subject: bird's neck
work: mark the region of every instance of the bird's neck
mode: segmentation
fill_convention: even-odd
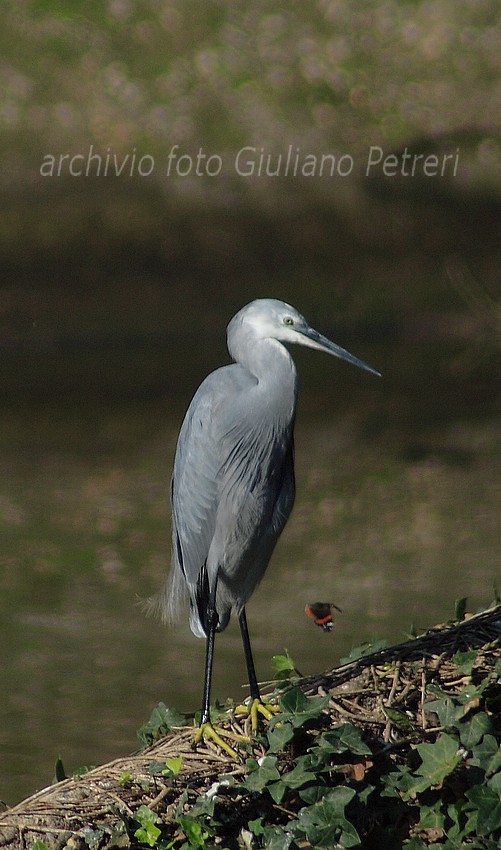
[[[231,351],[237,361],[255,376],[258,382],[255,392],[263,396],[271,408],[276,408],[277,415],[281,415],[287,419],[293,419],[297,397],[297,373],[293,359],[285,347],[278,341],[271,338],[254,340],[252,344],[245,346],[245,352]]]

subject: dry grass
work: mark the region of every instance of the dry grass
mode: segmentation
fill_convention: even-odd
[[[193,727],[184,727],[176,730],[144,751],[103,765],[80,777],[71,778],[43,790],[3,813],[0,823],[0,847],[32,848],[38,838],[51,848],[85,847],[85,829],[104,828],[111,841],[104,846],[115,846],[121,825],[143,804],[158,813],[165,824],[173,823],[174,814],[183,798],[189,807],[223,775],[244,776],[243,759],[249,755],[249,749],[243,753],[242,761],[234,762],[208,741],[194,747]],[[366,656],[322,674],[295,682],[307,696],[330,695],[331,699],[321,718],[322,730],[348,721],[384,741],[399,745],[425,740],[429,734],[438,732],[432,716],[424,711],[425,690],[432,682],[453,697],[470,681],[478,682],[492,673],[498,657],[501,626],[501,604],[481,614],[472,616],[457,624],[439,626],[420,637]],[[150,765],[180,756],[183,761],[177,777],[151,776]],[[229,712],[217,728],[222,735],[246,732],[233,713]],[[472,672],[465,675],[454,660],[455,653],[477,650]],[[258,738],[253,746],[253,756],[258,757],[264,753],[263,742]],[[267,689],[270,700],[278,699],[275,686]],[[314,727],[308,734],[317,734]]]

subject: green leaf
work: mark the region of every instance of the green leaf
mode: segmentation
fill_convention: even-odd
[[[294,737],[294,731],[291,724],[292,723],[284,722],[275,723],[268,726],[267,736],[269,744],[269,752],[274,753],[282,750],[287,743]]]
[[[460,621],[464,620],[466,612],[467,601],[468,597],[463,597],[455,600],[455,608],[454,612],[455,620]]]
[[[400,792],[404,792],[407,788],[408,783],[407,778],[411,776],[411,769],[407,766],[402,766],[396,770],[382,775],[381,780],[383,785],[383,789],[381,792],[381,797],[395,797],[400,798]]]
[[[264,756],[258,764],[255,759],[249,758],[246,764],[249,772],[243,784],[246,789],[252,792],[260,792],[270,783],[280,779],[280,775],[276,766],[277,762],[276,756]]]
[[[248,828],[254,835],[258,836],[262,835],[264,831],[263,824],[263,818],[259,817],[258,819],[252,820],[248,822]]]
[[[97,850],[101,845],[102,840],[105,834],[104,830],[97,828],[86,827],[78,833],[83,837],[85,843],[90,850]]]
[[[302,764],[297,764],[292,770],[286,773],[282,774],[281,779],[286,786],[291,789],[297,789],[302,787],[306,784],[316,780],[316,776],[315,773],[305,769]]]
[[[210,794],[204,793],[199,795],[198,795],[190,810],[190,814],[195,818],[205,815],[212,817],[214,814],[217,798],[217,794]]]
[[[285,655],[276,655],[272,656],[272,664],[276,674],[276,678],[281,680],[288,679],[296,673],[296,665],[286,649],[285,651]]]
[[[191,846],[195,848],[204,848],[206,844],[206,839],[209,838],[210,834],[208,830],[202,826],[200,822],[188,816],[179,818],[179,823]]]
[[[317,719],[330,702],[330,696],[309,698],[305,696],[299,688],[291,688],[282,697],[280,701],[280,708],[284,716],[280,719],[286,722],[290,722],[294,728],[298,728],[311,719]]]
[[[264,847],[267,850],[288,850],[292,842],[292,835],[279,826],[265,826],[263,834]]]
[[[478,701],[489,684],[489,677],[486,676],[484,679],[477,684],[469,683],[464,687],[458,696],[458,701],[464,706],[463,711],[465,714],[472,706],[476,708],[476,702]]]
[[[299,687],[292,687],[283,694],[280,700],[280,708],[283,713],[294,714],[303,711],[307,708],[309,701],[308,699]]]
[[[178,757],[170,757],[165,760],[165,768],[164,775],[171,775],[175,777],[179,775],[183,762],[183,757],[182,756]]]
[[[470,762],[473,766],[477,766],[484,770],[487,776],[494,774],[501,769],[501,747],[494,736],[490,734],[485,734],[481,742],[474,746],[472,756]]]
[[[354,847],[360,845],[360,838],[355,828],[345,816],[345,808],[357,793],[352,789],[341,785],[329,791],[319,802],[300,810],[296,825],[296,832],[304,834],[312,846],[320,848],[328,848],[328,850],[339,845],[346,848]]]
[[[447,836],[453,841],[459,841],[467,834],[464,825],[466,819],[464,813],[465,801],[462,799],[454,802],[447,807],[447,814],[452,822],[452,824],[447,831]]]
[[[411,732],[414,728],[414,726],[407,715],[403,710],[395,708],[391,706],[386,706],[382,705],[382,710],[389,720],[398,728],[404,732]]]
[[[456,727],[459,720],[463,715],[463,706],[459,705],[456,701],[449,697],[445,697],[431,702],[425,703],[424,710],[428,713],[436,713],[438,717],[440,725],[445,728]]]
[[[418,775],[423,777],[429,781],[429,786],[440,786],[445,778],[452,772],[459,762],[461,757],[458,753],[458,742],[456,738],[447,734],[442,733],[432,745],[427,743],[416,746],[416,748],[423,762],[416,771]]]
[[[55,763],[55,777],[54,782],[57,783],[63,781],[68,778],[65,770],[61,756],[58,756]]]
[[[434,806],[422,806],[420,812],[420,819],[417,825],[419,830],[440,828],[443,829],[445,821],[445,815],[440,810],[441,803],[440,801]]]
[[[148,771],[151,776],[158,776],[162,775],[165,769],[165,762],[157,760],[154,760],[149,764]]]
[[[460,672],[465,675],[471,675],[474,666],[478,655],[477,651],[472,650],[463,652],[459,651],[453,656],[453,661],[458,667]]]
[[[363,742],[361,730],[351,724],[346,723],[330,731],[326,732],[319,736],[315,746],[332,753],[340,754],[348,751],[357,755],[367,755],[371,754],[371,749]]]
[[[134,816],[141,826],[135,831],[134,836],[141,842],[147,844],[153,848],[156,844],[158,839],[161,834],[161,830],[155,825],[158,819],[156,814],[146,805],[141,805]]]
[[[470,719],[465,720],[458,725],[461,743],[466,749],[471,750],[475,745],[479,743],[485,734],[491,731],[492,725],[490,718],[484,711],[478,711]]]
[[[323,799],[329,790],[325,785],[317,784],[305,787],[300,790],[299,794],[302,800],[309,805],[311,805]]]
[[[49,850],[48,846],[47,846],[42,840],[38,839],[34,842],[33,846],[33,850]]]
[[[501,800],[501,773],[497,772],[492,778],[488,780],[488,787],[492,788],[498,795]]]
[[[400,795],[405,802],[415,798],[419,794],[429,789],[432,783],[430,781],[427,777],[415,776],[409,771],[407,772],[402,772],[401,776],[396,781],[394,787],[400,792],[399,797]],[[383,794],[383,796],[390,796],[389,792],[388,794]]]
[[[276,804],[280,804],[284,798],[287,791],[287,787],[285,783],[281,780],[267,785],[267,789],[270,795]]]
[[[477,833],[482,836],[488,836],[501,828],[501,775],[497,774],[500,778],[499,789],[490,785],[479,785],[475,786],[466,792],[466,796],[478,809],[476,824]]]
[[[145,805],[141,805],[138,809],[135,814],[135,818],[143,827],[146,823],[151,822],[155,823],[157,820],[157,816],[149,807]]]
[[[388,647],[388,642],[384,639],[379,640],[375,640],[371,642],[367,641],[356,647],[351,650],[348,656],[340,658],[341,665],[348,664],[365,656],[379,651]]]
[[[173,727],[186,725],[188,719],[182,715],[174,708],[169,708],[161,701],[153,710],[149,719],[137,732],[138,738],[142,746],[146,746],[150,744],[158,738],[170,731]]]

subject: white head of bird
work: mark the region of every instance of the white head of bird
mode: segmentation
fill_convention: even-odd
[[[227,329],[227,338],[228,350],[235,361],[246,365],[246,361],[255,359],[254,345],[260,341],[297,344],[328,353],[345,360],[369,372],[379,376],[379,372],[344,349],[331,341],[309,326],[306,320],[294,307],[280,300],[267,298],[254,300],[242,308],[231,320]],[[275,350],[283,352],[283,348],[275,345]]]

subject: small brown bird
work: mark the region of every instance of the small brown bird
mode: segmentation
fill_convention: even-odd
[[[333,627],[332,609],[336,609],[340,613],[342,613],[340,608],[333,603],[314,602],[316,603],[308,604],[305,607],[306,614],[313,619],[316,625],[327,631],[331,631]]]

